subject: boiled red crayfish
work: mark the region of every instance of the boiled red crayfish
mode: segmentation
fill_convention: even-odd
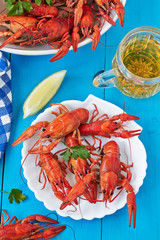
[[[38,148],[32,148],[28,153],[35,154],[40,154],[39,166],[41,167],[41,171],[40,176],[43,174],[45,181],[45,185],[47,180],[46,181],[45,173],[51,185],[53,191],[57,197],[62,201],[66,195],[65,188],[67,189],[67,193],[72,189],[68,182],[65,178],[66,173],[64,167],[58,160],[57,156],[50,153],[50,152],[61,140],[65,136],[78,128],[80,124],[87,121],[89,116],[89,113],[87,109],[81,108],[76,109],[69,112],[67,108],[61,104],[57,104],[61,106],[59,106],[60,113],[52,112],[58,116],[50,123],[46,121],[42,122],[39,122],[25,130],[21,135],[12,145],[14,146],[26,140],[31,137],[35,134],[37,130],[44,129],[39,133],[40,137],[37,143],[41,140],[58,139],[50,143],[48,146],[46,146],[41,144]]]
[[[40,137],[38,141],[43,140],[41,139],[47,140],[58,139],[57,141],[53,142],[47,146],[40,146],[37,150],[36,148],[35,153],[42,153],[42,149],[43,149],[43,153],[47,153],[51,151],[53,148],[62,138],[63,137],[72,132],[75,130],[77,130],[80,125],[81,124],[87,122],[89,117],[89,112],[87,109],[83,108],[78,108],[73,110],[69,112],[69,111],[64,105],[60,104],[52,104],[55,105],[59,105],[59,113],[55,112],[51,112],[57,116],[52,122],[45,121],[36,123],[36,124],[31,126],[24,131],[20,136],[12,145],[13,146],[14,146],[32,137],[36,132],[36,131],[41,129],[43,130],[39,133]],[[32,149],[32,153],[34,152]]]
[[[45,153],[47,154],[42,153],[41,152],[40,157],[38,164],[41,168],[40,174],[39,177],[39,182],[41,182],[41,175],[42,173],[45,181],[42,189],[44,188],[47,182],[47,178],[51,186],[51,187],[56,197],[62,201],[64,200],[64,199],[72,188],[65,177],[66,176],[65,165],[62,164],[58,159],[57,155],[53,155],[52,153]]]
[[[79,181],[90,172],[91,172],[91,169],[89,167],[89,163],[88,163],[86,158],[77,157],[77,159],[75,159],[71,156],[69,161],[68,162],[68,167],[70,170],[70,171],[74,173],[76,181],[78,182]],[[97,195],[97,182],[95,181],[93,181],[88,184],[88,189],[85,190],[83,194],[86,199],[90,202],[92,203],[96,203]],[[65,138],[65,142],[68,147],[70,147],[70,148],[80,144],[78,137],[78,136],[72,133],[69,133]]]
[[[115,115],[109,118],[107,114],[104,114],[99,117],[94,121],[93,121],[97,116],[99,113],[99,112],[95,104],[94,103],[95,109],[92,114],[92,116],[89,123],[81,124],[79,128],[80,134],[84,136],[91,135],[95,136],[93,135],[103,136],[109,138],[112,136],[117,137],[126,138],[130,138],[139,135],[141,132],[141,130],[131,130],[129,131],[124,129],[122,124],[126,121],[139,120],[139,117],[134,116],[124,113],[117,115]],[[101,147],[101,141],[99,138],[100,142],[100,149]]]
[[[3,210],[6,215],[7,215],[7,219],[3,222],[3,214],[2,216],[2,220],[0,226],[0,240],[20,240],[25,239],[23,240],[32,239],[49,239],[54,237],[61,232],[67,227],[65,226],[52,226],[52,224],[58,224],[58,222],[57,221],[45,216],[36,214],[37,215],[31,215],[22,220],[18,220],[14,215],[11,219],[5,210]],[[7,225],[3,225],[9,220],[10,219],[9,223]],[[41,224],[39,223],[49,223],[47,224],[39,225]],[[16,223],[12,223],[13,220],[16,220]],[[31,222],[33,221],[37,221],[35,223]]]
[[[39,42],[42,44],[46,44],[46,43],[55,49],[59,49],[57,53],[50,59],[51,62],[55,61],[65,56],[68,52],[70,47],[71,47],[71,43],[69,39],[70,37],[70,30],[72,29],[73,23],[72,19],[54,18],[49,20],[43,24],[39,26],[38,31],[36,37],[35,43]]]
[[[63,202],[60,207],[61,211],[62,210],[73,202],[78,197],[84,194],[85,191],[89,188],[89,184],[96,181],[96,176],[95,172],[91,172],[86,175],[76,183],[66,197],[63,201]]]
[[[101,190],[103,197],[103,202],[104,200],[106,204],[108,202],[106,201],[112,202],[115,198],[116,197],[113,198],[114,191],[116,187],[120,187],[123,189],[124,187],[127,193],[127,202],[129,213],[129,227],[131,224],[131,220],[132,214],[133,212],[133,224],[135,229],[136,219],[136,201],[135,194],[131,185],[130,182],[132,175],[129,169],[127,168],[132,167],[120,161],[120,150],[118,144],[114,141],[110,141],[103,146],[103,150],[102,152],[103,156],[102,158],[102,162],[100,166],[100,184]],[[122,173],[122,171],[128,174],[126,178]]]
[[[80,40],[80,36],[78,24],[80,20],[80,27],[83,36],[82,38],[86,37],[90,37],[91,33],[92,35],[92,37],[91,37],[93,41],[92,46],[92,50],[95,50],[100,39],[100,32],[99,28],[100,24],[100,20],[98,21],[99,23],[97,24],[96,22],[94,25],[95,20],[94,19],[94,15],[92,11],[90,6],[88,4],[84,4],[86,5],[83,5],[83,12],[82,16],[79,16],[77,20],[76,16],[74,19],[75,21],[75,25],[73,29],[72,36],[72,41],[73,49],[76,53],[78,45],[78,44]],[[81,22],[80,19],[80,17],[81,18]]]
[[[7,30],[0,30],[0,37],[7,36],[9,36],[9,38],[4,41],[0,46],[0,50],[1,49],[7,45],[9,43],[20,43],[26,41],[30,42],[33,37],[33,32],[34,30],[35,32],[38,21],[37,19],[32,17],[18,16],[10,16],[10,17],[5,14],[6,15],[0,15],[0,26],[3,26],[7,28]]]

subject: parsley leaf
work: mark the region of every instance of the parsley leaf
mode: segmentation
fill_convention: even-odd
[[[53,5],[53,1],[51,0],[46,0],[46,2],[49,6]]]
[[[10,193],[8,198],[10,203],[13,203],[13,198],[15,201],[15,202],[19,204],[21,202],[27,198],[27,196],[23,194],[21,190],[17,189],[12,189]]]
[[[23,14],[25,9],[25,11],[30,11],[32,9],[32,5],[29,1],[17,0],[4,0],[6,3],[6,9],[8,13],[8,16],[19,16]],[[47,3],[50,7],[53,3],[52,0],[46,0],[46,5]],[[35,3],[38,5],[40,5],[42,1],[43,0],[35,0]]]
[[[29,2],[26,1],[22,2],[22,4],[23,8],[27,11],[31,11],[32,7],[32,6]]]
[[[13,16],[11,15],[15,16],[19,16],[22,15],[24,11],[23,8],[22,4],[20,1],[15,4],[11,6],[10,5],[10,9],[8,13],[8,16]]]
[[[81,158],[88,158],[90,157],[90,153],[89,152],[85,147],[84,145],[79,145],[81,146],[75,145],[77,146],[74,146],[70,148],[67,146],[68,149],[59,155],[62,155],[64,160],[65,161],[69,161],[69,159],[71,156],[72,154],[72,156],[75,160],[79,157],[78,156]]]
[[[31,3],[27,1],[15,0],[5,0],[6,4],[6,9],[8,12],[8,16],[19,16],[23,14],[24,10],[30,11],[32,8],[32,7]]]
[[[17,189],[16,190],[15,188],[10,191],[12,192],[0,191],[1,192],[8,193],[9,194],[8,198],[10,203],[12,204],[15,199],[15,202],[19,204],[19,203],[23,201],[28,197],[24,194],[23,194],[21,190]]]
[[[69,161],[69,160],[71,156],[71,153],[68,148],[67,150],[60,154],[61,155],[62,155],[65,162]]]
[[[39,4],[40,6],[41,0],[35,0],[35,2],[38,6]]]

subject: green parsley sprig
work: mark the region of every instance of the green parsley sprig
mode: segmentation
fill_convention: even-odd
[[[67,146],[67,150],[60,154],[62,157],[63,155],[63,158],[65,162],[69,161],[69,160],[71,156],[76,160],[78,157],[79,156],[81,158],[88,158],[90,157],[90,153],[89,153],[88,149],[86,149],[84,145],[79,145],[81,146],[76,145],[72,147],[71,148]]]
[[[32,7],[32,4],[30,2],[21,0],[5,0],[6,4],[6,9],[8,13],[8,16],[19,16],[23,14],[25,10],[26,11],[31,11]],[[47,3],[50,7],[53,3],[52,0],[46,0],[46,5]],[[42,1],[43,0],[35,0],[35,3],[38,5],[40,5]]]
[[[23,194],[21,190],[17,189],[16,190],[15,188],[10,191],[12,192],[8,192],[0,190],[0,192],[6,193],[9,194],[8,198],[10,203],[12,204],[13,202],[14,201],[19,204],[19,203],[23,201],[28,197],[24,194]]]

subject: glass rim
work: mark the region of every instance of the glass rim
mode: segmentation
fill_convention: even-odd
[[[122,49],[121,49],[126,40],[133,35],[139,33],[147,32],[151,32],[159,35],[160,38],[160,29],[154,27],[146,26],[142,26],[144,27],[139,27],[132,30],[126,34],[120,43],[117,50],[117,54],[116,55],[118,64],[120,69],[123,75],[124,74],[130,78],[134,81],[142,83],[142,82],[151,83],[153,84],[155,81],[155,83],[160,81],[160,76],[152,78],[144,78],[136,75],[129,71],[124,64],[121,57],[121,53]]]

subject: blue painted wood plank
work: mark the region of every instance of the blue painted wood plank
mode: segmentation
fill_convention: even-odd
[[[124,102],[126,103],[126,109],[127,113],[141,117],[138,123],[143,127],[143,131],[139,138],[143,143],[147,152],[147,162],[148,164],[147,175],[136,197],[137,205],[137,216],[136,229],[130,228],[128,226],[128,213],[127,206],[110,216],[106,216],[102,221],[102,240],[115,240],[119,239],[128,240],[138,240],[142,238],[147,240],[152,239],[158,240],[160,235],[160,224],[159,219],[160,209],[158,200],[160,196],[159,179],[160,164],[159,161],[160,152],[159,145],[159,123],[160,113],[159,109],[160,93],[150,98],[141,100],[130,98],[124,95],[118,90],[115,88],[105,90],[105,99],[123,108]],[[142,26],[151,26],[160,28],[160,21],[157,12],[160,6],[160,2],[154,1],[150,5],[149,1],[137,1],[127,1],[126,8],[125,24],[123,29],[119,26],[114,29],[113,27],[108,31],[107,36],[106,45],[116,45],[111,48],[107,48],[106,57],[106,70],[110,70],[112,60],[119,43],[125,35],[127,33],[134,28]]]
[[[29,57],[12,55],[11,63],[12,65],[12,79],[13,101],[13,119],[12,130],[10,139],[6,154],[5,172],[4,179],[4,188],[7,192],[13,188],[19,188],[29,197],[24,202],[18,205],[14,202],[12,205],[8,203],[7,195],[3,195],[3,208],[7,210],[10,215],[15,215],[20,219],[21,219],[30,214],[47,214],[50,212],[44,207],[43,203],[39,202],[34,196],[34,194],[22,181],[19,172],[21,165],[21,154],[22,144],[15,147],[11,147],[12,142],[27,128],[36,117],[36,115],[23,120],[22,106],[26,98],[34,87],[42,80],[49,75],[57,71],[65,69],[67,70],[67,74],[58,92],[48,105],[53,102],[59,102],[72,99],[85,100],[90,93],[93,93],[100,98],[104,98],[104,91],[96,89],[92,85],[92,78],[95,72],[100,68],[104,68],[104,46],[100,44],[94,53],[91,49],[91,43],[86,46],[79,49],[77,53],[69,52],[65,58],[54,63],[50,63],[49,60],[51,56]],[[101,219],[96,219],[92,221],[82,220],[76,221],[68,217],[67,218],[59,217],[59,223],[70,225],[75,231],[77,240],[84,239],[101,240]],[[62,239],[74,239],[71,229],[67,228],[64,233],[60,235]],[[100,41],[104,42],[104,36]]]

